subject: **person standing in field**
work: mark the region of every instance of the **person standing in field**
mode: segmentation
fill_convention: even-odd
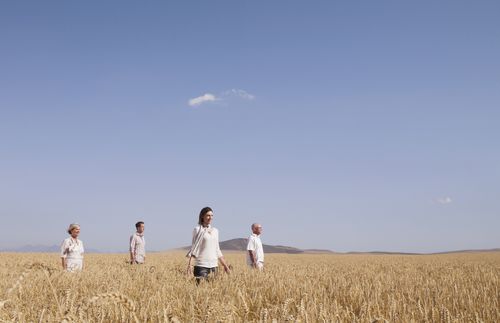
[[[140,221],[135,224],[136,231],[130,238],[129,250],[130,252],[130,264],[144,264],[146,259],[145,244],[145,240],[144,235],[145,225],[143,221]]]
[[[264,255],[263,246],[261,241],[260,236],[262,232],[262,226],[258,223],[254,223],[251,227],[252,233],[248,239],[247,250],[247,263],[251,268],[255,268],[263,271],[264,265]]]
[[[70,272],[79,271],[83,270],[83,255],[84,251],[83,242],[78,239],[80,232],[80,225],[77,223],[71,223],[67,231],[70,236],[64,240],[61,246],[61,255],[62,265],[63,269]]]
[[[230,269],[225,261],[219,245],[219,237],[218,230],[211,225],[214,216],[213,211],[210,207],[204,207],[199,214],[198,225],[194,228],[192,238],[192,246],[186,256],[189,258],[186,273],[189,275],[192,271],[198,282],[202,279],[206,279],[210,273],[217,273],[218,263],[220,262],[226,273],[230,273]],[[192,264],[194,258],[194,269],[193,271]]]

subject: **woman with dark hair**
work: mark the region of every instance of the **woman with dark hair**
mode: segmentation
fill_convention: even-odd
[[[231,271],[225,261],[220,249],[218,232],[217,228],[210,226],[213,218],[213,210],[209,207],[205,207],[200,211],[198,225],[193,231],[192,245],[190,250],[186,256],[189,258],[187,270],[187,274],[190,274],[192,270],[192,262],[194,257],[194,275],[197,279],[198,283],[202,278],[207,278],[210,273],[216,273],[219,261],[227,274]]]

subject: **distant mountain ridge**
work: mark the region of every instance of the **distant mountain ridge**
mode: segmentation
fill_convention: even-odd
[[[60,246],[56,245],[46,246],[48,245],[25,245],[23,246],[14,248],[10,248],[0,249],[0,252],[10,252],[31,253],[58,253],[61,251]],[[101,253],[101,251],[96,249],[91,249],[85,248],[85,252],[88,253]]]
[[[1,251],[16,252],[40,252],[45,253],[45,252],[49,253],[54,252],[58,252],[60,251],[60,247],[56,245],[47,246],[45,245],[26,245],[19,247],[15,248],[11,248],[3,250]]]
[[[247,239],[241,238],[237,238],[233,239],[220,242],[220,248],[223,250],[241,251],[245,251],[247,246]],[[271,245],[263,244],[263,248],[265,253],[285,253],[296,254],[303,253],[306,251],[301,249],[293,247],[277,245]],[[190,249],[187,246],[186,249]],[[332,251],[326,251],[331,252]]]
[[[442,252],[426,253],[397,252],[379,251],[359,252],[361,251],[341,252],[337,252],[326,249],[301,249],[294,247],[278,245],[269,245],[263,244],[264,252],[267,253],[279,253],[300,254],[304,253],[311,254],[367,254],[408,255],[420,255],[443,254],[455,253],[478,252],[500,252],[500,248],[486,249],[466,250],[446,251]],[[243,238],[236,238],[220,242],[220,247],[222,250],[235,251],[246,251],[247,239]],[[181,248],[184,249],[188,249],[191,247],[189,246]]]
[[[500,252],[500,248],[482,249],[469,249],[448,251],[428,253],[397,252],[379,251],[369,251],[365,252],[361,251],[339,252],[335,252],[327,249],[301,249],[294,247],[278,245],[271,245],[263,244],[264,252],[269,253],[303,254],[361,254],[384,255],[437,255],[442,254],[465,253],[496,252]],[[12,248],[4,248],[0,249],[0,252],[38,253],[56,253],[60,252],[60,247],[56,245],[46,246],[48,245],[24,245],[24,246]],[[243,238],[236,238],[220,242],[220,246],[222,250],[231,251],[246,251],[247,239]],[[108,253],[111,251],[104,251],[90,248],[85,250],[88,253]],[[191,248],[189,246],[179,248],[185,250]],[[110,253],[122,253],[118,251]],[[158,251],[149,251],[151,253]]]

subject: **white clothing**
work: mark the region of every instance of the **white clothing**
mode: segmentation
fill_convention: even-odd
[[[195,257],[195,261],[194,265],[202,267],[211,268],[218,267],[218,259],[223,256],[219,244],[218,230],[215,228],[210,226],[206,227],[199,225],[193,231],[192,247],[188,255],[191,255]]]
[[[255,258],[257,265],[257,266],[260,270],[263,266],[264,262],[264,255],[263,246],[259,235],[253,234],[248,238],[247,251],[247,264],[252,267],[252,260],[249,255],[248,251],[254,251],[255,253]]]
[[[138,263],[144,263],[146,254],[145,249],[145,241],[144,234],[140,234],[136,232],[130,237],[130,241],[129,250],[134,256],[134,260]]]
[[[70,271],[83,270],[83,256],[84,250],[83,243],[81,240],[70,237],[64,240],[61,246],[61,258],[66,258],[66,270]]]
[[[198,225],[194,230],[193,232],[192,243],[191,247],[186,256],[187,258],[193,257],[197,258],[199,256],[201,243],[204,235],[208,230],[211,230],[211,226],[209,225],[206,227],[201,226],[203,225]]]

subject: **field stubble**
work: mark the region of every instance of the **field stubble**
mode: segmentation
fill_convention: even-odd
[[[181,252],[149,254],[147,265],[133,266],[126,263],[127,254],[86,254],[84,272],[73,274],[60,271],[58,255],[54,254],[22,254],[0,253],[0,322],[235,322],[246,321],[263,322],[284,321],[307,322],[500,322],[499,301],[500,253],[456,254],[420,256],[378,255],[295,255],[273,254],[266,255],[266,271],[261,273],[246,269],[244,253],[227,253],[226,258],[234,269],[231,275],[221,275],[197,286],[192,278],[185,275],[186,260]]]

